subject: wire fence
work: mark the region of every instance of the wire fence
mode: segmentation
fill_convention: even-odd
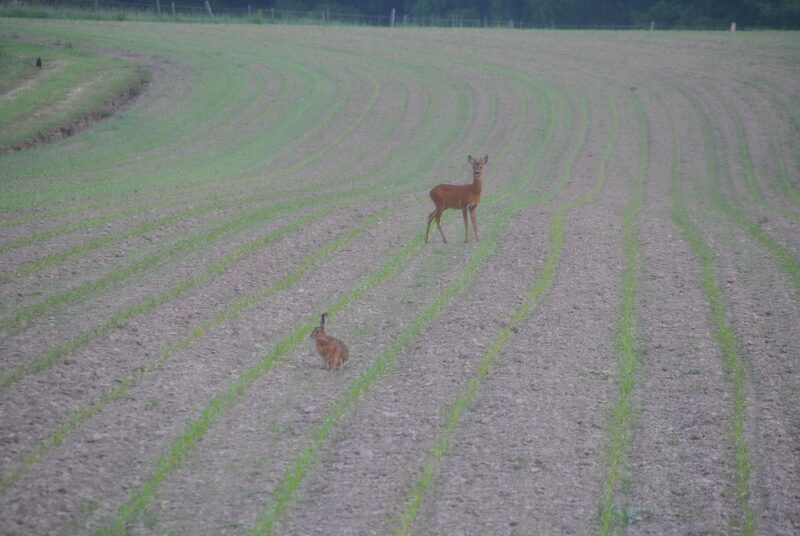
[[[336,24],[393,27],[400,26],[470,28],[495,28],[573,30],[639,30],[680,29],[724,31],[736,31],[736,24],[698,27],[686,27],[662,26],[655,21],[634,25],[567,25],[554,23],[543,24],[511,19],[501,20],[485,17],[481,19],[470,18],[455,14],[444,16],[421,16],[399,15],[393,10],[385,15],[373,15],[333,12],[329,10],[303,11],[283,10],[271,8],[261,9],[250,6],[240,8],[215,6],[208,0],[196,0],[194,4],[177,3],[173,0],[152,0],[148,2],[124,2],[109,0],[0,0],[0,16],[52,18],[79,18],[123,20],[164,20],[187,21],[209,20],[280,24]]]

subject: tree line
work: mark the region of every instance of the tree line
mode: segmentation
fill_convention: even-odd
[[[387,22],[392,11],[397,20],[415,23],[445,25],[451,23],[469,25],[509,25],[528,28],[609,28],[648,27],[652,22],[658,29],[681,28],[725,28],[734,21],[740,29],[800,29],[800,0],[207,0],[216,9],[240,10],[254,13],[261,12],[325,13],[341,16],[371,18]],[[152,0],[108,0],[117,5],[141,6]],[[189,4],[203,5],[205,0],[172,0],[183,7]],[[55,0],[66,4],[71,0]]]
[[[487,21],[494,25],[514,21],[527,27],[610,27],[645,26],[654,22],[658,28],[695,27],[721,27],[735,21],[740,28],[800,29],[800,0],[216,0],[211,3],[222,7],[283,10],[290,11],[325,11],[333,13],[349,13],[367,16],[386,16],[394,9],[397,16],[418,19],[437,17],[443,20],[469,20]]]

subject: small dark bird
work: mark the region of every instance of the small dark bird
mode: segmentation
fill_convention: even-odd
[[[36,67],[41,68],[42,66],[42,62],[41,57],[37,57],[36,62]]]

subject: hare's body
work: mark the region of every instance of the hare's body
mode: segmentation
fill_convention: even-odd
[[[324,361],[323,368],[327,370],[342,368],[348,359],[349,355],[349,351],[346,345],[340,340],[326,334],[324,330],[324,324],[327,313],[323,313],[321,321],[321,325],[313,330],[309,338],[316,340],[317,352],[322,356]]]

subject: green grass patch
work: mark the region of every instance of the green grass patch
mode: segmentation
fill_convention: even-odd
[[[39,71],[35,65],[35,57],[25,54],[30,51],[16,51],[4,41],[0,41],[0,95],[4,95],[9,92],[22,85],[27,81],[34,78]]]
[[[12,89],[0,102],[0,146],[17,146],[31,139],[38,139],[62,127],[68,126],[80,119],[110,113],[109,101],[137,90],[147,77],[146,73],[133,63],[89,53],[68,47],[43,47],[10,40],[0,40],[0,55],[3,65],[10,65],[9,69],[0,69],[0,86]],[[43,66],[32,70],[19,65],[33,65],[37,57],[42,58]]]

